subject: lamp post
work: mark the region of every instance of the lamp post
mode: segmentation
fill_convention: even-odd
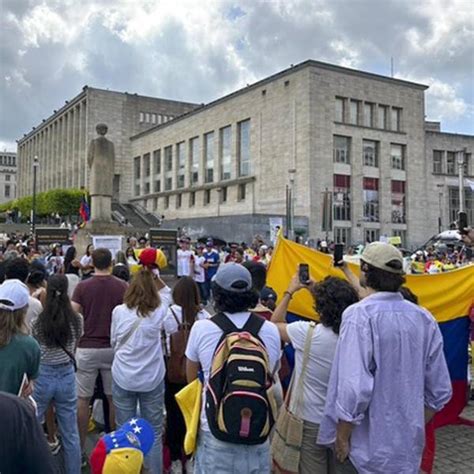
[[[294,225],[295,202],[295,179],[296,169],[288,169],[289,176],[288,199],[288,238],[293,241],[295,237]]]
[[[463,184],[464,178],[464,163],[466,148],[462,150],[457,152],[458,175],[459,181],[459,211],[462,212],[464,211],[464,182]]]
[[[444,185],[442,184],[437,184],[438,192],[439,204],[439,208],[438,227],[438,232],[441,233],[442,231],[442,224],[443,208],[442,204],[443,194],[442,190],[443,192]]]
[[[37,171],[39,167],[39,163],[37,154],[36,156],[35,154],[33,162],[33,187],[32,202],[31,223],[31,227],[34,240],[36,245],[36,198],[37,176]]]

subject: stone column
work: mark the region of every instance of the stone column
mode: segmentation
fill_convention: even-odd
[[[222,157],[222,136],[220,128],[215,132],[214,149],[214,170],[215,168],[214,177],[214,181],[219,183],[222,179],[221,167]]]
[[[54,123],[54,157],[53,164],[54,188],[55,189],[59,188],[60,162],[60,122],[57,118]]]
[[[88,184],[88,176],[87,153],[87,148],[88,144],[87,141],[88,133],[87,135],[88,117],[88,105],[85,99],[82,103],[83,120],[82,123],[82,132],[83,134],[81,140],[82,153],[81,154],[81,185],[87,188]]]

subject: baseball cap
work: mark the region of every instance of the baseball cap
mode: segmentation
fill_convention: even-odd
[[[227,291],[231,292],[242,293],[248,291],[252,288],[252,278],[250,273],[246,268],[239,264],[235,263],[228,263],[220,266],[216,274],[212,279],[218,286]]]
[[[93,474],[139,474],[143,463],[143,459],[149,452],[153,445],[155,437],[153,429],[149,422],[140,418],[132,418],[123,425],[116,431],[110,433],[100,438],[90,457],[90,463]]]
[[[403,267],[403,257],[401,253],[397,248],[390,244],[381,242],[373,242],[366,246],[361,256],[361,260],[374,267],[395,274],[404,274]],[[399,262],[400,268],[389,265],[392,261]]]
[[[29,291],[26,285],[17,279],[4,280],[4,283],[0,285],[0,309],[11,311],[15,311],[26,307],[29,303]]]
[[[162,251],[158,249],[152,248],[146,248],[141,251],[138,256],[139,262],[142,265],[148,267],[157,267],[161,269],[165,268],[167,265],[167,261],[166,257]]]
[[[271,300],[276,301],[277,299],[277,295],[275,291],[270,287],[265,287],[261,290],[260,295],[260,300],[264,301]]]

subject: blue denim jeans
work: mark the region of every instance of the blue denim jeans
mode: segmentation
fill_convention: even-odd
[[[194,467],[194,474],[265,474],[270,473],[270,454],[269,441],[259,445],[250,445],[236,444],[224,442],[217,439],[209,432],[200,430],[199,435]]]
[[[149,392],[134,392],[123,389],[112,380],[112,396],[115,409],[117,428],[119,428],[132,417],[140,416],[149,422],[153,428],[155,433],[155,440],[153,446],[145,460],[145,465],[151,474],[162,474],[163,467],[162,441],[162,437],[164,410],[164,380],[153,390]]]
[[[69,363],[54,366],[41,364],[38,377],[34,385],[34,390],[33,397],[38,406],[38,418],[41,422],[44,418],[47,409],[51,402],[53,402],[58,423],[59,431],[64,452],[65,464],[67,474],[80,474],[81,470],[81,456],[80,443],[77,420],[77,395],[75,375],[73,365]]]

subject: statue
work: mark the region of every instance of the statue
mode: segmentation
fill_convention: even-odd
[[[104,136],[107,134],[108,128],[106,124],[101,123],[96,126],[98,137],[90,142],[88,150],[88,165],[90,170],[89,179],[89,193],[91,197],[91,224],[95,221],[107,222],[111,222],[111,207],[113,191],[113,184],[115,157],[114,144]]]

